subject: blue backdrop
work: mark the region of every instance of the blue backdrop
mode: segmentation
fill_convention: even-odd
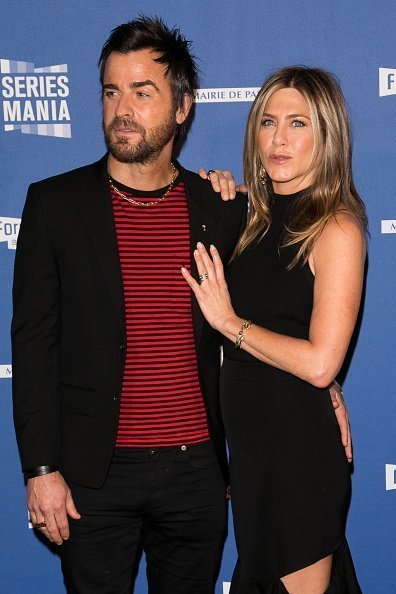
[[[309,0],[192,1],[184,0],[109,1],[43,0],[36,2],[4,0],[0,30],[0,350],[1,429],[0,433],[1,479],[0,586],[2,592],[44,594],[64,593],[58,557],[39,541],[28,525],[24,487],[13,431],[11,405],[11,362],[9,334],[12,274],[18,228],[28,183],[94,161],[104,153],[101,125],[100,92],[96,62],[103,43],[113,27],[142,13],[161,16],[171,25],[178,25],[191,41],[202,71],[194,121],[181,155],[182,164],[194,170],[200,166],[230,168],[240,180],[244,126],[255,90],[271,70],[283,65],[299,63],[327,68],[339,77],[349,105],[354,130],[354,167],[358,189],[366,202],[370,221],[369,264],[363,320],[352,363],[344,387],[352,421],[355,452],[352,501],[348,522],[348,536],[364,594],[391,594],[396,591],[396,549],[394,545],[396,490],[395,407],[394,400],[395,372],[396,212],[394,193],[396,182],[396,50],[395,41],[396,3],[392,0],[335,0],[324,2]],[[226,593],[236,555],[231,527],[216,594]],[[143,559],[134,593],[146,593]]]

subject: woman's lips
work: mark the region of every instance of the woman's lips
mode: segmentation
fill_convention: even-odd
[[[287,155],[281,154],[271,154],[269,157],[269,161],[273,162],[271,163],[281,164],[286,162],[291,159],[291,157]]]

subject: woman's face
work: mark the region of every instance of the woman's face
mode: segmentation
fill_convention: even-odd
[[[272,182],[274,191],[279,194],[290,194],[306,188],[312,183],[314,173],[312,169],[307,173],[311,161],[314,143],[314,139],[309,107],[300,92],[292,88],[284,88],[273,93],[267,103],[262,118],[259,135],[259,152],[262,164]]]

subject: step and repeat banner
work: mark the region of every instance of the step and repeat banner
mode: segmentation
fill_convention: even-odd
[[[196,97],[195,116],[179,160],[192,171],[201,167],[232,169],[238,181],[242,179],[242,145],[247,114],[258,88],[269,73],[282,65],[301,64],[323,67],[335,73],[341,82],[350,110],[354,137],[354,170],[359,191],[366,202],[370,224],[368,268],[363,317],[344,387],[351,418],[354,443],[353,495],[348,520],[347,533],[364,594],[391,594],[396,592],[396,473],[395,404],[396,368],[395,346],[396,244],[396,48],[395,40],[396,4],[393,0],[335,0],[324,2],[313,0],[270,0],[226,1],[159,0],[106,2],[102,0],[19,2],[4,1],[0,29],[0,402],[0,506],[2,519],[0,537],[0,590],[5,593],[59,594],[65,591],[56,552],[39,539],[29,524],[25,501],[25,491],[12,424],[10,327],[13,266],[22,209],[28,183],[95,161],[105,152],[101,128],[100,89],[97,62],[102,46],[112,28],[141,14],[161,16],[171,26],[177,25],[190,40],[201,71]],[[216,594],[227,594],[236,556],[231,522]],[[135,594],[146,593],[144,557],[135,584]],[[294,480],[291,466],[290,483]]]

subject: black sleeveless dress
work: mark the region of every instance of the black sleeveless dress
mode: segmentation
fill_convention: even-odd
[[[279,578],[314,563],[330,554],[334,554],[331,584],[327,592],[339,594],[357,594],[361,592],[344,535],[345,523],[350,494],[350,473],[328,390],[317,388],[297,377],[261,362],[243,350],[236,350],[231,341],[224,341],[224,361],[221,374],[221,404],[230,453],[231,489],[238,560],[231,586],[231,594],[283,594],[287,592]],[[308,265],[299,264],[288,272],[287,268],[294,254],[293,248],[281,248],[285,225],[292,209],[301,197],[302,192],[291,195],[273,195],[272,223],[269,231],[262,240],[248,247],[229,267],[227,279],[234,309],[238,315],[270,330],[293,337],[307,339],[313,303],[314,277]]]

